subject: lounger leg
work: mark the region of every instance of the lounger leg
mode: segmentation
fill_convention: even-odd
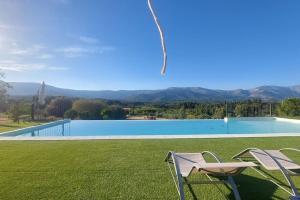
[[[182,178],[180,174],[178,174],[177,178],[178,176],[178,187],[180,198],[180,200],[185,200],[184,191],[183,182]]]
[[[170,171],[171,174],[176,187],[176,189],[180,197],[180,200],[184,200],[185,199],[184,196],[183,181],[182,175],[178,172],[180,171],[177,171],[178,167],[176,170],[176,166],[174,163],[175,171],[176,174],[174,175],[171,168],[170,163],[168,163],[168,164]]]
[[[233,177],[229,176],[228,178],[228,182],[231,186],[231,188],[234,194],[235,199],[237,200],[241,200],[241,198],[237,188],[237,186],[234,181]]]
[[[175,173],[176,171],[177,182],[177,186],[179,187],[177,187],[180,198],[180,200],[185,200],[184,193],[183,182],[183,178],[180,172],[179,167],[179,166],[176,159],[174,158],[175,154],[174,152],[171,152],[170,156],[171,156],[174,163]]]
[[[285,177],[288,183],[289,184],[293,194],[293,196],[289,197],[293,200],[300,200],[300,197],[297,189],[289,174],[287,173],[289,172],[284,171],[283,174]]]

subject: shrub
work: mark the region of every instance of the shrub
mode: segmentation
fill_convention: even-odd
[[[108,120],[117,120],[126,119],[126,114],[125,110],[120,107],[116,106],[110,106],[112,107],[108,107],[102,110],[101,114],[103,119]]]
[[[7,100],[7,89],[10,88],[9,84],[3,81],[4,75],[0,70],[0,110],[1,112],[6,111],[8,107]]]
[[[19,103],[13,103],[15,104],[11,105],[11,108],[10,106],[8,113],[9,111],[9,119],[10,117],[13,121],[14,122],[18,122],[18,124],[20,120],[20,116],[22,115],[21,107]]]
[[[226,113],[224,107],[217,107],[215,110],[213,115],[212,118],[217,119],[223,119],[225,117]]]
[[[48,116],[47,118],[46,116],[46,121],[55,121],[60,119],[54,116]]]
[[[67,111],[66,111],[64,115],[64,118],[72,119],[72,120],[77,118],[78,116],[78,112],[76,110],[72,109],[71,109]]]
[[[48,115],[58,117],[63,117],[66,111],[72,108],[72,100],[67,98],[62,97],[58,97],[54,99],[53,99],[47,107],[47,111]]]
[[[279,114],[282,116],[290,116],[288,117],[300,116],[300,99],[298,98],[292,98],[282,101],[282,102],[279,107]]]
[[[22,119],[24,119],[24,116],[30,116],[31,108],[30,104],[28,104],[16,101],[14,101],[10,103],[10,108],[9,106],[8,114],[9,118],[13,120],[14,122],[18,122]]]
[[[74,102],[72,109],[78,112],[81,119],[85,119],[94,120],[101,119],[101,112],[106,106],[106,105],[103,101],[97,100],[79,100]]]

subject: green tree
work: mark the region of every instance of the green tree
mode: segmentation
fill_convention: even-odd
[[[48,115],[58,117],[63,117],[66,111],[72,108],[72,100],[67,98],[62,97],[58,97],[54,99],[53,99],[47,107],[47,111]]]
[[[22,100],[23,101],[15,101],[11,100],[10,103],[9,108],[7,112],[8,113],[8,117],[14,121],[14,122],[18,122],[22,119],[30,119],[31,108],[31,104]]]
[[[9,118],[10,118],[14,121],[12,122],[17,122],[19,123],[21,115],[22,115],[22,111],[20,103],[16,102],[12,104],[9,109],[8,113],[9,115],[8,114]]]
[[[238,117],[247,117],[248,115],[248,107],[247,105],[243,103],[240,103],[236,105],[234,111],[235,116]]]
[[[186,117],[186,109],[185,111],[184,106],[183,106],[178,110],[177,117],[179,119],[185,119]]]
[[[126,112],[121,107],[117,106],[110,106],[105,108],[101,111],[102,119],[107,120],[117,120],[126,119]]]
[[[81,119],[92,120],[102,119],[101,118],[101,111],[107,106],[103,101],[97,100],[78,100],[74,102],[73,105],[72,109],[78,112]]]
[[[66,111],[64,115],[65,118],[72,119],[72,120],[77,118],[78,116],[78,112],[77,111],[73,109],[70,109]]]
[[[294,117],[295,116],[300,116],[300,98],[290,98],[281,102],[281,103],[278,109],[279,115],[284,116]]]
[[[9,88],[9,84],[8,84],[2,79],[4,79],[4,75],[1,71],[0,73],[0,112],[2,112],[6,110],[8,106],[7,101],[7,89]]]
[[[225,116],[225,108],[223,107],[217,107],[214,112],[213,116],[212,117],[216,119],[223,119]]]

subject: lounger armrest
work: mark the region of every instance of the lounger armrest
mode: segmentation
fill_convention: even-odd
[[[208,151],[204,151],[200,153],[204,156],[205,154],[209,154],[211,156],[219,163],[223,162],[222,161],[217,155],[212,152]]]
[[[300,154],[300,150],[295,148],[283,148],[278,151],[286,151],[286,150],[295,152],[299,152]]]
[[[283,151],[287,150],[292,151],[300,152],[300,150],[295,148],[283,148],[278,151]]]
[[[174,153],[173,151],[169,151],[167,154],[166,159],[165,157],[165,162],[169,162],[171,158]]]
[[[249,151],[254,150],[260,150],[258,148],[252,147],[250,148],[244,149],[244,150],[237,154],[232,157],[232,159],[239,159],[240,158],[245,154],[249,153]]]

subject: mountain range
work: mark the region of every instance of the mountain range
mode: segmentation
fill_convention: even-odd
[[[173,87],[165,89],[153,90],[120,90],[116,91],[110,90],[93,91],[89,90],[79,90],[65,89],[52,86],[46,84],[46,94],[49,96],[60,96],[84,98],[91,99],[98,98],[110,100],[132,101],[137,102],[154,102],[177,101],[210,101],[241,100],[252,99],[273,100],[280,100],[291,97],[300,97],[300,85],[287,87],[279,86],[262,86],[251,89],[221,90],[208,89],[200,87]],[[8,91],[9,96],[32,96],[36,95],[40,85],[39,83],[10,82],[10,86],[12,86]]]

